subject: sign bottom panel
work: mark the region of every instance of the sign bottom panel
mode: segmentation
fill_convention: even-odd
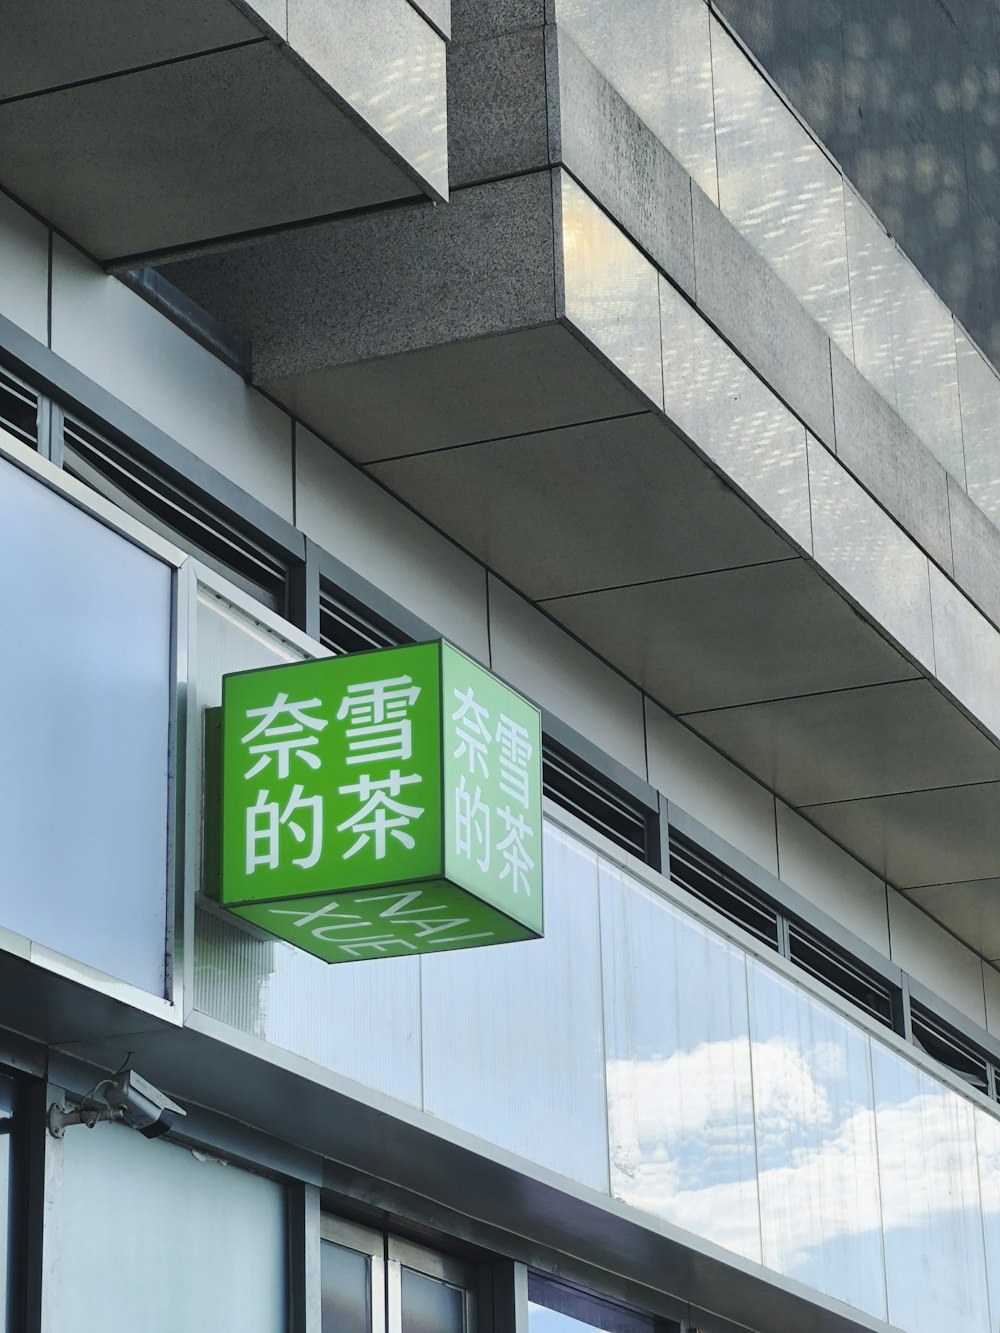
[[[227,909],[258,927],[330,963],[343,962],[390,956],[397,957],[533,939],[536,933],[446,880],[439,879],[391,888],[381,887],[335,894],[317,895]]]

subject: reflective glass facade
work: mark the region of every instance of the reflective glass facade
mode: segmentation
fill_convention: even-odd
[[[407,1010],[419,1029],[425,1110],[454,1125],[874,1316],[918,1333],[947,1326],[965,1333],[986,1333],[998,1283],[995,1241],[1000,1229],[1000,1120],[930,1074],[902,1050],[566,832],[551,822],[546,833],[546,940],[412,962],[422,973],[422,999]],[[240,930],[206,915],[199,928],[197,1004],[228,1022],[253,1013],[248,1030],[323,1060],[307,1036],[336,1012],[360,1044],[372,1040],[370,984],[388,1006],[400,964],[357,964],[354,998],[343,989],[342,974],[279,943],[252,959]],[[277,1002],[276,981],[288,968],[309,979],[310,1002],[289,1010]]]

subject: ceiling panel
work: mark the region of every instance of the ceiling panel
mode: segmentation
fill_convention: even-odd
[[[264,380],[262,385],[312,427],[362,463],[597,419],[636,413],[637,398],[611,371],[597,363],[589,351],[567,330],[556,323],[514,332],[440,344],[392,356]]]
[[[208,0],[193,6],[189,0],[156,0],[155,5],[140,5],[132,0],[34,0],[29,4],[10,4],[3,8],[3,39],[0,43],[0,100],[87,79],[260,37],[262,33],[227,0]]]
[[[958,883],[934,885],[907,891],[905,895],[988,959],[995,961],[1000,959],[1000,877]]]
[[[974,782],[1000,780],[1000,750],[955,708],[930,681],[919,679],[686,716],[688,724],[795,806]]]
[[[357,125],[267,41],[259,42],[0,105],[0,182],[97,257],[109,259],[418,195],[418,186]]]
[[[797,559],[546,601],[545,609],[628,674],[670,710],[682,713],[916,677],[917,672],[801,559]]]
[[[899,888],[1000,877],[1000,783],[987,783],[801,808],[802,813],[874,870]]]
[[[532,597],[544,597],[793,557],[796,553],[656,416],[640,414],[410,457],[372,466],[371,472],[473,553]]]

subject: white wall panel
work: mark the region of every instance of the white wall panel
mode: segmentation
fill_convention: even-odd
[[[776,801],[779,876],[782,881],[884,955],[890,954],[885,884],[846,852],[783,803]]]
[[[449,639],[485,663],[488,656],[485,571],[469,557],[313,434],[299,426],[296,445],[296,493],[298,525],[308,536]]]
[[[647,702],[647,734],[650,782],[679,807],[774,875],[778,869],[773,795],[657,706]]]
[[[986,1025],[989,1031],[995,1035],[1000,1036],[1000,971],[984,962],[983,969],[986,1015]]]
[[[982,960],[899,893],[891,890],[888,897],[892,960],[914,978],[981,1025],[986,1026]]]
[[[167,883],[168,752],[171,681],[171,569],[10,464],[0,463],[0,637],[0,726],[4,735],[0,774],[0,924],[64,954],[158,994],[163,994]]]
[[[0,314],[24,329],[40,342],[47,342],[48,306],[48,229],[0,191]]]
[[[645,777],[646,771],[641,693],[506,585],[491,577],[489,606],[493,670],[638,775]]]
[[[292,517],[291,427],[289,418],[226,365],[114,277],[108,276],[66,241],[56,237],[53,254],[52,349],[151,422],[286,519]]]

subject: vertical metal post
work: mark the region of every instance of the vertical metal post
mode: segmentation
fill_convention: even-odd
[[[319,603],[320,580],[319,575],[319,549],[311,539],[305,538],[305,559],[293,563],[290,572],[288,618],[313,639],[318,639],[320,626]]]
[[[297,1182],[288,1186],[289,1296],[289,1327],[292,1333],[320,1333],[322,1312],[321,1303],[320,1209],[319,1190],[315,1185]]]

